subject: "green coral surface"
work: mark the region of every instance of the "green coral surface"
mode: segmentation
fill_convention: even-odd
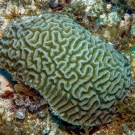
[[[115,49],[94,36],[88,31],[65,15],[48,13],[43,15],[27,17],[25,19],[13,21],[10,25],[0,41],[0,63],[1,67],[8,70],[14,77],[39,91],[47,100],[52,110],[62,119],[75,125],[80,125],[82,124],[91,126],[100,125],[111,121],[111,116],[115,111],[114,104],[125,97],[126,91],[130,85],[130,69],[127,61],[122,54],[118,53]]]

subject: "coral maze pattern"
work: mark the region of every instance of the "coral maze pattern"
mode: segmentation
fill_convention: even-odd
[[[64,15],[52,14],[49,13],[44,15],[36,17],[37,16],[29,17],[28,16],[27,20],[17,21],[13,21],[6,32],[3,37],[0,41],[0,55],[1,56],[0,62],[2,67],[8,69],[9,72],[18,79],[35,88],[47,99],[52,109],[60,118],[73,124],[80,125],[83,123],[90,126],[98,125],[112,121],[110,117],[113,112],[113,106],[116,100],[121,100],[125,95],[125,91],[129,88],[130,82],[130,72],[128,64],[123,55],[119,53],[112,47],[106,44],[94,36],[88,31],[68,17]]]

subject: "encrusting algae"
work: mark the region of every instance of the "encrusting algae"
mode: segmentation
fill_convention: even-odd
[[[4,113],[0,113],[1,119],[0,134],[10,134],[10,133],[18,135],[23,133],[24,134],[34,135],[39,134],[46,134],[50,135],[54,134],[71,135],[80,135],[84,134],[86,135],[91,134],[96,135],[101,134],[105,135],[108,134],[110,135],[133,134],[135,130],[134,121],[134,93],[135,65],[135,24],[134,26],[135,18],[135,8],[134,10],[135,3],[131,0],[125,1],[112,0],[108,1],[96,0],[93,5],[92,1],[87,6],[86,0],[81,1],[77,0],[72,1],[60,0],[57,1],[56,6],[51,6],[50,2],[53,2],[48,0],[30,1],[25,0],[19,1],[14,0],[10,1],[0,0],[0,36],[1,38],[6,29],[8,24],[14,20],[19,20],[23,15],[24,19],[27,16],[36,16],[50,12],[54,12],[60,14],[65,14],[81,25],[88,30],[94,35],[113,46],[122,53],[124,53],[129,60],[131,66],[132,72],[132,83],[131,87],[132,91],[128,93],[126,98],[125,98],[124,102],[117,102],[117,113],[112,118],[113,122],[103,125],[100,127],[93,127],[92,129],[82,124],[82,126],[85,132],[78,126],[73,126],[69,124],[60,121],[56,125],[56,121],[52,121],[52,117],[53,115],[48,104],[40,94],[31,89],[23,84],[15,82],[10,86],[14,88],[14,90],[8,91],[8,88],[5,93],[0,93],[0,101],[6,102],[4,100],[11,100],[9,102],[12,106],[11,110],[7,110],[1,103],[0,109]],[[38,132],[33,132],[31,128],[36,128]],[[44,101],[40,103],[40,98]],[[9,115],[9,112],[12,112],[12,115]]]

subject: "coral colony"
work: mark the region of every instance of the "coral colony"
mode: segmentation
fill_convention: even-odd
[[[133,125],[125,124],[127,118],[129,121],[130,117],[123,118],[122,113],[126,113],[124,108],[132,108],[134,95],[128,90],[131,89],[133,93],[135,87],[133,83],[135,74],[134,66],[135,60],[134,48],[135,26],[135,11],[133,5],[135,5],[134,1],[130,1],[123,3],[116,1],[104,1],[100,0],[96,1],[76,0],[41,0],[29,1],[25,0],[15,1],[6,1],[0,0],[0,29],[0,65],[1,69],[0,72],[6,78],[10,75],[9,84],[5,84],[7,89],[3,87],[4,82],[4,78],[0,80],[3,88],[0,96],[0,115],[3,125],[0,129],[0,134],[9,134],[9,128],[12,134],[20,135],[21,134],[36,135],[40,134],[55,135],[66,135],[71,134],[82,135],[106,133],[115,134],[133,132]],[[118,123],[119,120],[119,129],[108,123]],[[3,103],[5,102],[11,105],[8,109]],[[37,131],[33,132],[34,127]],[[134,115],[133,111],[130,115]],[[11,90],[8,89],[10,86]]]
[[[6,69],[18,80],[22,81],[26,84],[38,90],[47,100],[53,111],[61,118],[66,121],[76,125],[80,125],[82,123],[93,126],[96,125],[101,125],[99,124],[110,122],[109,114],[112,114],[112,107],[116,101],[122,99],[125,95],[125,91],[129,88],[130,84],[130,73],[129,66],[126,59],[111,46],[107,45],[99,39],[93,36],[90,32],[86,30],[81,26],[76,23],[66,15],[52,14],[48,13],[41,16],[29,17],[27,19],[20,22],[14,22],[10,25],[0,41],[0,53],[1,57],[0,62],[2,68]]]

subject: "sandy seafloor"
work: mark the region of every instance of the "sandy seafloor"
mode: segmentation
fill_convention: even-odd
[[[106,42],[112,45],[122,53],[124,53],[129,60],[131,65],[132,73],[132,78],[131,89],[132,93],[128,95],[128,101],[124,104],[120,105],[126,107],[121,109],[122,111],[120,115],[116,116],[113,122],[102,126],[93,128],[89,127],[77,127],[62,121],[57,117],[52,115],[50,111],[46,100],[35,91],[25,86],[19,82],[13,81],[11,75],[4,70],[0,68],[0,135],[65,135],[80,135],[84,134],[86,135],[90,134],[97,135],[130,135],[134,134],[135,128],[135,106],[134,108],[135,100],[135,86],[134,82],[135,76],[135,15],[135,4],[134,0],[123,0],[119,1],[115,0],[82,0],[81,2],[88,6],[84,9],[80,7],[83,5],[81,5],[68,6],[71,2],[71,5],[75,4],[76,0],[71,1],[67,0],[41,0],[37,1],[21,0],[17,4],[17,0],[0,0],[0,38],[12,20],[21,16],[21,15],[26,16],[38,15],[47,12],[64,12],[68,11],[70,17],[71,16],[87,29],[91,31],[95,35]],[[25,101],[25,100],[29,101],[29,108]],[[131,110],[127,111],[129,107]],[[81,13],[78,11],[81,10]],[[71,9],[75,9],[72,11]],[[80,18],[80,20],[77,19]]]

